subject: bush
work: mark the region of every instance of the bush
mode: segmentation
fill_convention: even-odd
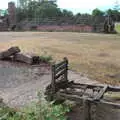
[[[40,57],[40,61],[43,62],[49,63],[49,62],[53,60],[52,56],[48,55],[48,56],[43,55],[41,56]]]

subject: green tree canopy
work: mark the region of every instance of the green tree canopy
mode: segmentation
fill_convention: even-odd
[[[97,8],[93,10],[92,13],[93,16],[103,16],[104,14],[104,12]]]
[[[120,19],[120,12],[117,10],[108,9],[106,12],[106,15],[112,17],[113,20],[115,21],[119,21]]]
[[[0,9],[0,16],[4,16],[8,14],[8,10],[4,10]]]

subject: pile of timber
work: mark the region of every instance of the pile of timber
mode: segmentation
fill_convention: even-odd
[[[0,52],[0,60],[9,60],[23,62],[29,64],[39,64],[40,60],[40,57],[38,56],[31,56],[27,54],[20,53],[21,51],[19,47],[13,47],[9,48],[9,49],[2,52]]]

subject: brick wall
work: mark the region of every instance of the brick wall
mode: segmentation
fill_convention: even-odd
[[[9,19],[10,25],[12,25],[16,24],[16,10],[15,3],[13,2],[9,2],[8,5],[8,9]]]

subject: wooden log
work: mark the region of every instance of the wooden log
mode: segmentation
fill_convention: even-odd
[[[7,50],[0,53],[0,59],[10,58],[9,57],[16,54],[20,52],[20,51],[19,47],[12,47]]]
[[[25,62],[23,63],[32,64],[33,62],[33,58],[31,56],[23,54],[15,54],[13,59],[16,61]]]

